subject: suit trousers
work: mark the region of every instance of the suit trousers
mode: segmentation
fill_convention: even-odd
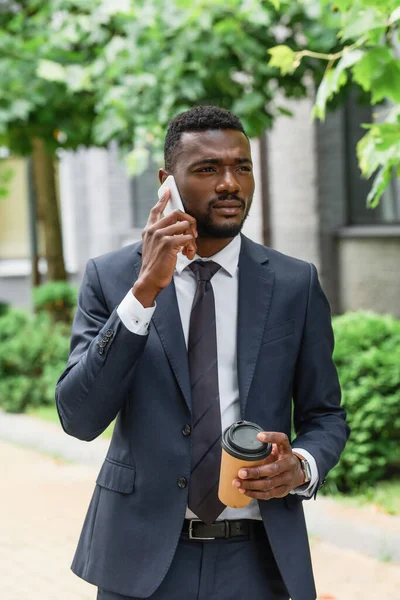
[[[289,600],[289,596],[272,553],[262,522],[255,522],[249,536],[203,541],[189,540],[186,534],[182,534],[174,557],[166,576],[157,590],[150,596],[148,600],[243,600],[248,597],[257,600]],[[114,593],[100,588],[96,600],[138,600],[138,599]],[[131,577],[134,577],[134,564]]]

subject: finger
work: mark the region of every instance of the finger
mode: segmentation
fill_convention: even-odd
[[[166,216],[162,217],[152,224],[152,229],[156,230],[160,228],[164,228],[179,221],[188,221],[190,229],[194,238],[198,238],[197,227],[197,223],[195,218],[188,214],[184,212],[176,210]]]
[[[240,469],[238,475],[241,480],[246,480],[263,478],[268,477],[274,477],[280,474],[285,471],[289,471],[291,468],[291,456],[289,457],[282,458],[270,464],[265,464],[255,467],[246,467],[246,469]]]
[[[156,230],[156,237],[160,236],[161,237],[167,237],[172,236],[178,234],[185,233],[190,234],[193,239],[193,235],[190,229],[189,221],[180,221],[170,225],[164,228]]]
[[[269,491],[273,489],[284,485],[289,487],[292,482],[292,478],[290,472],[285,472],[273,478],[263,478],[255,480],[246,480],[246,481],[235,479],[232,485],[240,490],[250,490]]]
[[[162,223],[169,224],[179,221],[185,220],[189,222],[192,226],[196,227],[196,219],[187,213],[179,210],[175,210],[165,216],[161,218]]]
[[[194,259],[197,252],[197,246],[194,240],[193,241],[193,242],[187,246],[185,250],[186,250],[185,254],[189,260],[193,260]]]
[[[267,492],[258,491],[254,491],[248,490],[250,491],[243,492],[246,496],[260,500],[269,500],[273,498],[283,498],[289,494],[290,490],[287,486],[281,486]]]
[[[288,436],[281,432],[262,432],[257,435],[258,439],[264,443],[269,443],[276,444],[279,448],[280,452],[284,451],[291,453],[291,448]]]
[[[177,251],[179,251],[184,247],[186,247],[189,243],[193,242],[193,238],[191,234],[179,234],[181,235],[177,235],[169,236],[166,238],[170,243],[173,249]]]
[[[149,217],[147,222],[147,226],[153,225],[159,221],[164,210],[170,198],[170,192],[169,188],[166,188],[163,194],[155,206],[151,209]]]

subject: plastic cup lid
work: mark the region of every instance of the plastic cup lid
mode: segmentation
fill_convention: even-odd
[[[261,427],[254,423],[246,421],[238,421],[225,430],[222,437],[222,447],[230,454],[238,458],[252,460],[258,460],[267,457],[270,453],[272,448],[271,444],[262,442],[257,439],[257,434],[263,431]]]

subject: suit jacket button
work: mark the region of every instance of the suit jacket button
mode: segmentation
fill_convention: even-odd
[[[182,432],[182,434],[185,436],[190,436],[191,432],[191,428],[189,424],[187,424],[183,427]]]
[[[178,487],[182,489],[186,488],[187,484],[187,482],[186,478],[182,477],[180,477],[177,481],[177,483]]]

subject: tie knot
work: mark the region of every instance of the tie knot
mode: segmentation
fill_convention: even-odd
[[[192,262],[189,266],[198,281],[210,281],[215,274],[221,267],[220,265],[212,261],[202,261],[199,260]]]

